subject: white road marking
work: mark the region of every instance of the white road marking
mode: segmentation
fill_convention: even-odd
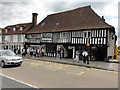
[[[24,82],[11,77],[4,75],[0,73],[0,75],[12,80],[13,80],[26,85],[37,89],[39,88],[35,86]]]

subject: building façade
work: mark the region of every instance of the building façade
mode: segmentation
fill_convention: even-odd
[[[78,53],[80,57],[81,60],[82,58],[82,53],[84,49],[88,49],[87,50],[89,54],[89,59],[92,60],[105,60],[105,58],[113,58],[114,54],[114,49],[116,41],[115,28],[112,26],[106,23],[104,17],[100,17],[92,10],[91,6],[84,6],[86,7],[81,7],[76,9],[58,13],[49,15],[37,25],[26,33],[26,38],[27,40],[26,45],[36,47],[44,48],[46,57],[47,56],[56,57],[57,53],[57,52],[60,48],[62,58],[75,58],[75,55]],[[37,14],[35,15],[36,17],[34,18],[37,18]]]
[[[2,40],[2,48],[5,49],[9,50],[13,50],[17,49],[17,50],[21,51],[24,46],[25,38],[25,33],[31,28],[32,24],[33,23],[21,23],[19,24],[12,25],[6,26],[6,27],[2,29],[2,33],[1,36],[2,34],[1,38],[2,36],[1,42]]]

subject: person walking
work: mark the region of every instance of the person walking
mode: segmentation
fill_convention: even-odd
[[[72,61],[75,62],[75,61],[79,62],[79,54],[76,54],[76,56],[74,60]]]
[[[36,56],[39,57],[40,57],[40,49],[39,47],[36,51]]]
[[[27,57],[30,58],[30,48],[28,46],[27,51]]]
[[[87,64],[89,64],[88,55],[88,54],[87,50],[84,50],[82,54],[83,56],[83,63],[86,63],[87,60]]]
[[[16,52],[17,50],[18,49],[14,48],[14,53],[17,54]]]
[[[41,53],[43,57],[44,55],[44,53],[45,51],[43,47],[41,51],[43,51]]]
[[[25,48],[23,48],[22,51],[22,57],[25,57]]]
[[[30,51],[30,57],[34,56],[33,55],[33,48],[31,46]]]

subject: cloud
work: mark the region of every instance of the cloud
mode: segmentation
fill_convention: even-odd
[[[2,22],[1,21],[0,23],[2,23],[3,27],[4,26],[14,24],[20,23],[31,22],[32,20],[31,19],[32,15],[31,17],[32,14],[31,13],[36,10],[32,7],[34,6],[31,6],[31,2],[2,2],[1,7],[2,7],[1,11],[0,15],[1,14],[0,16],[2,16]]]

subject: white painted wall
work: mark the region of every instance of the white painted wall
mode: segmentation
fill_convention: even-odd
[[[18,42],[18,35],[13,35],[13,42]]]
[[[0,43],[2,43],[2,35],[0,35]]]
[[[25,42],[25,35],[23,34],[21,34],[21,42]]]
[[[108,42],[107,40],[108,44],[108,47],[109,45],[108,50],[108,54],[107,52],[108,56],[114,56],[114,49],[115,43],[114,45],[115,39],[115,34],[109,30],[108,31]],[[112,33],[114,37],[114,39],[112,39],[112,38]]]

